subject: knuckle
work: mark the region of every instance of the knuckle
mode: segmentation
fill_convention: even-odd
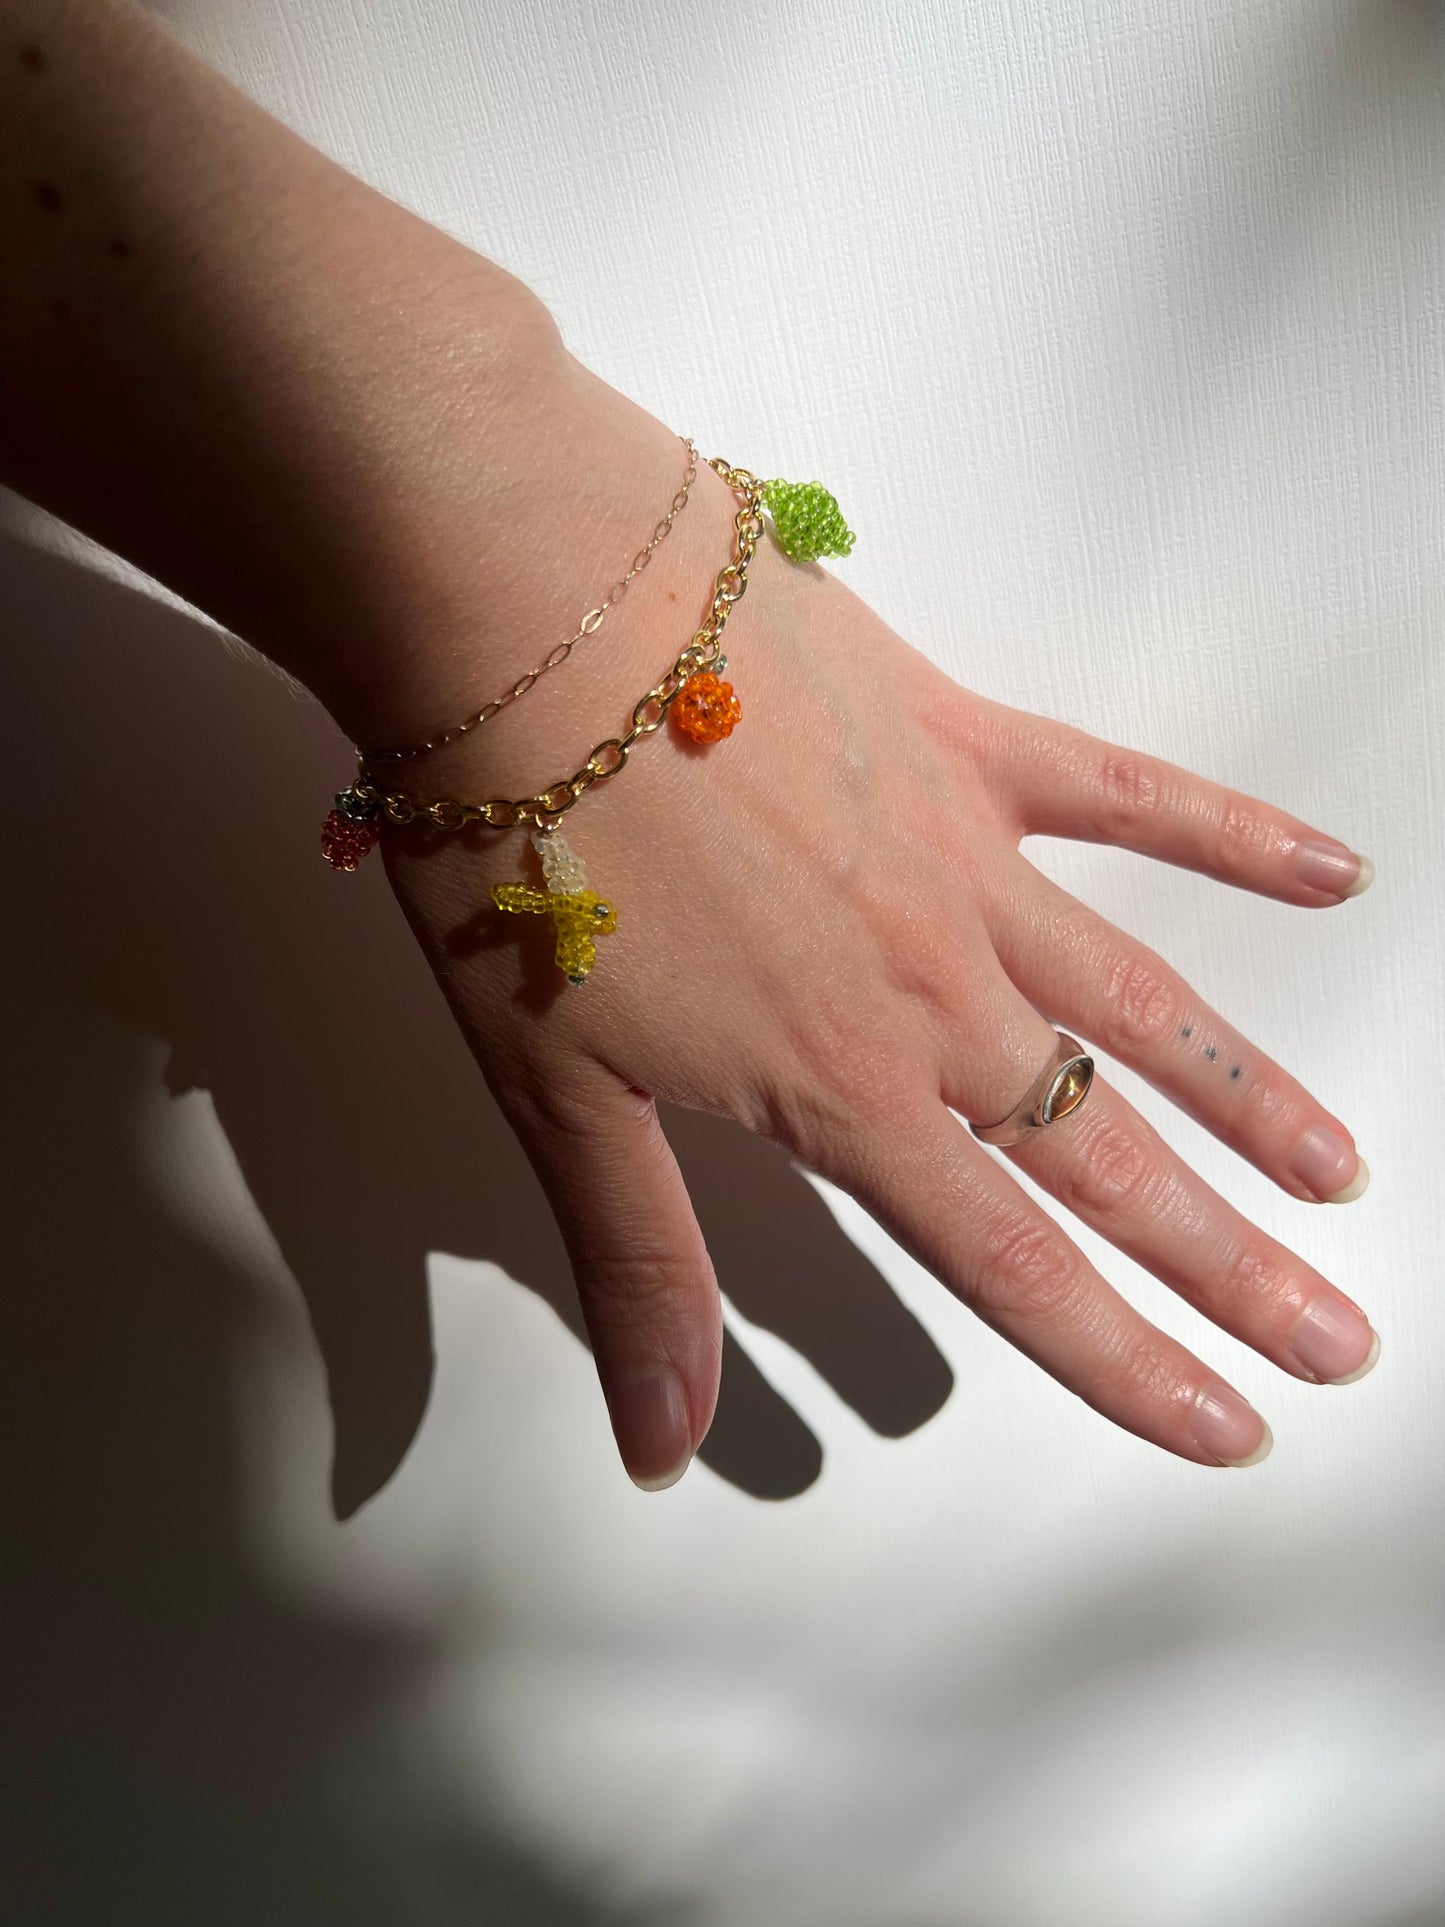
[[[586,1081],[575,1069],[568,1075],[560,1066],[532,1057],[510,1057],[488,1067],[488,1082],[509,1122],[535,1140],[574,1139],[588,1135],[593,1127],[589,1097],[593,1094]]]
[[[1180,1396],[1180,1375],[1176,1358],[1168,1345],[1151,1326],[1124,1339],[1095,1373],[1088,1391],[1099,1401],[1106,1392],[1112,1405],[1122,1404],[1135,1413],[1176,1405]]]
[[[982,1248],[984,1267],[977,1294],[981,1308],[1020,1317],[1030,1323],[1053,1324],[1069,1318],[1085,1287],[1078,1263],[1066,1239],[1049,1221],[1010,1215],[985,1238]]]
[[[1158,1159],[1141,1139],[1120,1125],[1110,1123],[1098,1129],[1078,1147],[1077,1156],[1057,1174],[1054,1187],[1061,1201],[1083,1218],[1096,1220],[1118,1217],[1146,1203],[1163,1169]]]
[[[1094,804],[1094,827],[1108,836],[1145,815],[1154,813],[1161,803],[1163,787],[1155,763],[1149,758],[1128,749],[1109,745],[1098,762],[1093,790]]]
[[[1255,805],[1242,796],[1231,796],[1225,805],[1215,835],[1215,862],[1220,869],[1230,871],[1249,867],[1254,860],[1267,853],[1272,835],[1271,825]]]
[[[913,719],[951,756],[978,767],[994,757],[1012,712],[985,701],[953,680],[921,655],[912,663],[915,673],[904,682],[903,693]]]
[[[1262,1139],[1277,1138],[1287,1141],[1289,1133],[1286,1127],[1293,1119],[1298,1107],[1297,1095],[1280,1074],[1266,1072],[1247,1076],[1238,1086],[1239,1102],[1252,1134]]]
[[[1297,1299],[1298,1293],[1291,1281],[1290,1267],[1283,1259],[1281,1250],[1260,1238],[1250,1238],[1242,1241],[1229,1255],[1221,1279],[1212,1296],[1211,1310],[1240,1325],[1257,1326],[1262,1311],[1282,1312]]]
[[[881,1069],[875,1064],[859,1071],[858,1075],[837,1090],[834,1095],[835,1108],[855,1125],[870,1130],[902,1128],[913,1121],[917,1108],[912,1089],[912,1067],[904,1065],[901,1076],[898,1067],[891,1066]]]
[[[917,1119],[916,1089],[926,1074],[927,1038],[914,1026],[899,1027],[896,1016],[877,1004],[861,1010],[822,991],[808,1007],[785,1020],[785,1075],[776,1079],[764,1102],[767,1136],[807,1155],[814,1149],[840,1149],[883,1131],[905,1129]],[[880,1049],[880,1037],[889,1035],[891,1021],[892,1035],[888,1049]]]
[[[768,1094],[763,1121],[751,1125],[765,1139],[799,1156],[819,1174],[837,1179],[877,1155],[870,1149],[880,1135],[893,1138],[907,1131],[915,1120],[916,1107],[907,1105],[896,1080],[862,1076],[852,1079],[814,1077]]]
[[[630,1331],[660,1323],[674,1312],[685,1281],[684,1268],[676,1254],[640,1248],[617,1254],[592,1253],[578,1256],[573,1263],[577,1295],[590,1330]]]
[[[1101,980],[1101,1040],[1108,1052],[1119,1057],[1159,1042],[1176,1024],[1183,1000],[1171,975],[1161,962],[1145,951],[1119,956],[1107,964]]]

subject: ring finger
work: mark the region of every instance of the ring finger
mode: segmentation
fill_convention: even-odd
[[[991,935],[1002,967],[1026,999],[1050,1019],[1126,1064],[1292,1195],[1308,1202],[1348,1202],[1362,1195],[1370,1176],[1347,1128],[1279,1065],[1229,1024],[1163,958],[1059,887],[1020,855],[1006,885],[1007,914],[989,917]]]

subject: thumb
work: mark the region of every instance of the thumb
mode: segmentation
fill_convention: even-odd
[[[715,1275],[682,1177],[651,1098],[602,1070],[565,1091],[538,1097],[511,1087],[499,1100],[546,1192],[567,1251],[618,1449],[630,1477],[645,1490],[659,1490],[680,1480],[713,1419],[720,1379],[723,1327]]]

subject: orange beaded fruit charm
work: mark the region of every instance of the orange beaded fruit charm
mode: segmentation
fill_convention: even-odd
[[[718,741],[729,735],[741,717],[741,705],[732,685],[710,671],[692,676],[686,681],[673,702],[672,713],[680,729],[695,742],[706,744]]]

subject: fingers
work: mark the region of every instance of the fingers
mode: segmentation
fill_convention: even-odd
[[[718,1393],[723,1332],[720,1300],[711,1264],[684,1183],[652,1100],[600,1068],[576,1075],[568,1088],[552,1092],[493,1087],[542,1184],[566,1246],[620,1456],[631,1478],[646,1490],[662,1489],[680,1479],[712,1421]]]
[[[990,923],[999,961],[1024,998],[1065,1029],[1131,1067],[1293,1196],[1309,1202],[1348,1202],[1363,1194],[1370,1176],[1347,1128],[1286,1071],[1225,1021],[1156,953],[1126,934],[1021,859],[1007,886],[1007,915],[991,915]]]
[[[1373,879],[1373,864],[1344,845],[1276,807],[1166,761],[1090,735],[1072,727],[1017,711],[1015,724],[990,735],[990,775],[1001,780],[1019,833],[1116,844],[1264,895],[1306,906],[1324,906],[1361,893]]]
[[[1022,1351],[1107,1418],[1179,1457],[1207,1465],[1250,1465],[1267,1454],[1271,1436],[1261,1416],[1211,1368],[1144,1318],[1091,1265],[1056,1222],[1038,1206],[935,1096],[923,1092],[899,1100],[893,1116],[860,1121],[855,1135],[826,1174],[848,1189],[908,1252]],[[1066,1117],[1044,1133],[1066,1133],[1074,1120]],[[1036,1061],[1045,1062],[1050,1046],[1047,1040]]]
[[[1074,1213],[1222,1327],[1297,1377],[1320,1383],[1342,1384],[1365,1374],[1378,1354],[1379,1342],[1362,1310],[1309,1265],[1244,1217],[1183,1161],[1125,1099],[1096,1075],[1080,1109],[1003,1152]]]

